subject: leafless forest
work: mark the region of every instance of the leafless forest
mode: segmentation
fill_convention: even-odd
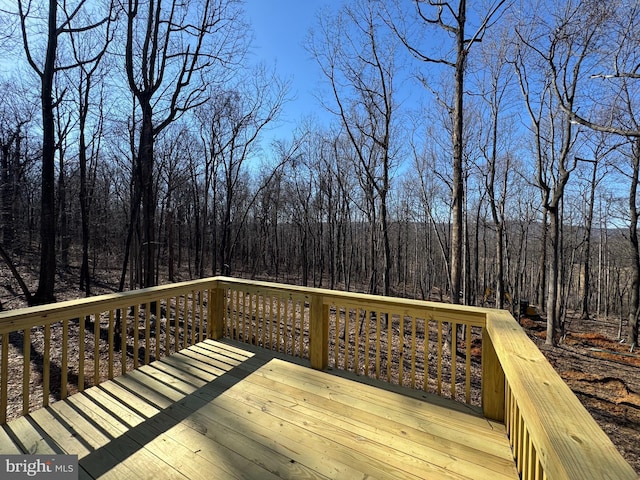
[[[638,125],[639,5],[633,1],[510,2],[498,0],[470,6],[466,0],[446,2],[357,0],[320,10],[304,43],[318,73],[318,108],[330,114],[330,123],[304,116],[286,139],[268,135],[293,95],[289,81],[251,55],[251,24],[239,1],[184,2],[143,0],[42,2],[22,0],[0,5],[0,93],[0,273],[0,302],[20,297],[28,304],[54,301],[59,283],[73,278],[82,294],[90,295],[96,288],[133,289],[170,281],[222,274],[462,303],[518,307],[524,299],[546,315],[548,344],[563,336],[568,312],[616,319],[620,339],[636,344],[640,297],[637,186],[640,173],[640,129]]]

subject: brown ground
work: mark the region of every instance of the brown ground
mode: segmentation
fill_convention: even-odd
[[[544,346],[545,330],[544,320],[523,318],[521,324],[558,372],[609,436],[622,454],[635,470],[640,474],[640,350],[637,354],[629,352],[629,345],[617,341],[618,321],[572,319],[568,324],[566,339],[557,347]],[[0,266],[0,300],[5,309],[19,308],[24,305],[11,285],[15,283]],[[82,293],[77,290],[76,276],[72,274],[59,280],[60,289],[57,295],[59,300],[81,297]],[[22,361],[17,358],[14,373],[10,366],[9,391],[20,392],[22,383],[21,375]],[[9,417],[20,415],[20,403],[10,408]],[[94,293],[106,293],[114,290],[105,285]],[[34,403],[41,403],[41,398],[31,398]],[[32,381],[37,380],[38,373],[34,371]],[[56,345],[54,333],[52,348]],[[69,334],[75,333],[73,327]]]

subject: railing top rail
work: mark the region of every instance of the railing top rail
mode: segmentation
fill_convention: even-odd
[[[324,305],[330,305],[338,302],[353,306],[367,305],[372,309],[381,308],[379,309],[390,308],[402,311],[406,310],[410,312],[426,311],[447,321],[456,321],[483,326],[487,314],[491,309],[469,306],[446,304],[435,302],[359,293],[332,290],[320,288],[296,286],[292,285],[224,277],[214,277],[220,284],[228,286],[239,285],[245,285],[254,289],[257,286],[269,291],[281,291],[285,293],[294,293],[310,296],[316,294],[322,295]]]
[[[135,290],[101,295],[18,309],[0,312],[0,333],[6,333],[31,327],[43,325],[64,319],[68,319],[83,315],[88,311],[94,312],[108,309],[114,306],[125,306],[129,300],[139,304],[159,298],[188,290],[207,288],[209,284],[215,284],[213,277],[197,280],[181,282]]]
[[[516,399],[520,413],[531,436],[535,441],[537,453],[545,472],[545,478],[558,479],[583,479],[587,478],[618,479],[633,479],[637,477],[631,466],[627,463],[604,432],[521,327],[507,311],[494,310],[487,315],[487,329],[512,393]]]

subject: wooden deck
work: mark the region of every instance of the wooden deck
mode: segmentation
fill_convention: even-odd
[[[321,372],[272,356],[270,351],[247,348],[231,341],[216,342],[208,340],[180,352],[8,423],[0,428],[0,453],[76,453],[80,459],[80,478],[131,479],[322,478],[422,478],[518,479],[504,426],[485,419],[469,407],[429,395],[427,402],[417,393],[407,394],[362,383],[328,372]]]

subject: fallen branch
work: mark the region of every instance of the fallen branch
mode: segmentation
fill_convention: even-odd
[[[20,287],[23,292],[25,299],[28,305],[31,305],[32,301],[32,296],[26,284],[17,270],[11,259],[7,253],[4,249],[0,243],[0,254],[11,271],[13,276],[18,283]]]

